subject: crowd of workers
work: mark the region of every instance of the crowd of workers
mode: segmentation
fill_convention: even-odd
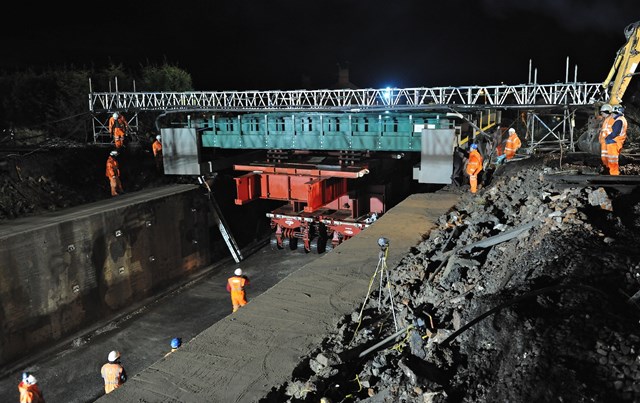
[[[121,361],[121,353],[117,350],[113,350],[108,354],[106,363],[101,366],[101,377],[103,378],[105,394],[110,393],[124,384],[127,380],[127,375],[124,367]],[[234,270],[233,276],[227,279],[226,289],[231,294],[232,312],[236,312],[241,307],[247,304],[245,288],[249,285],[249,280],[240,267]],[[20,403],[45,403],[43,394],[34,375],[28,372],[24,372],[21,380],[18,385]],[[181,347],[182,343],[182,338],[176,337],[170,341],[171,350],[163,356],[167,357]]]
[[[605,104],[600,107],[600,124],[598,137],[600,145],[602,167],[601,174],[620,175],[619,164],[619,156],[627,137],[627,121],[624,115],[624,106]],[[463,167],[465,167],[471,193],[476,193],[478,189],[479,178],[484,168],[484,160],[477,143],[471,143],[468,151],[459,146],[454,148],[452,183],[459,187],[463,185]],[[503,133],[499,126],[494,135],[492,145],[496,154],[495,165],[499,165],[511,160],[515,157],[517,152],[521,147],[522,143],[514,128],[508,128],[506,141],[502,141]],[[492,150],[487,150],[486,155]]]
[[[115,149],[110,152],[106,162],[106,168],[105,175],[109,181],[111,196],[117,196],[124,193],[121,180],[120,162],[118,158],[125,147],[125,140],[129,131],[129,125],[124,115],[118,112],[114,112],[108,122],[108,128],[109,132],[112,137]],[[156,135],[151,147],[157,172],[161,174],[164,173],[163,157],[162,150],[162,140],[161,135]]]
[[[463,167],[468,177],[471,193],[477,193],[481,175],[484,170],[484,158],[479,149],[478,143],[470,143],[469,150],[466,150],[459,146],[454,148],[452,183],[459,187],[463,185]],[[514,128],[508,129],[507,133],[508,135],[505,141],[502,141],[502,130],[499,126],[494,136],[493,143],[488,144],[495,147],[495,151],[496,155],[495,164],[498,165],[511,160],[515,157],[516,153],[521,147],[522,143]],[[487,149],[487,154],[491,151]]]

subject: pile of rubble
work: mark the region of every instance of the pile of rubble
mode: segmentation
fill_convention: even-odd
[[[563,185],[553,178],[566,173],[595,173],[598,165],[550,156],[528,158],[498,167],[489,183],[475,195],[465,192],[460,203],[439,219],[438,227],[396,267],[389,268],[390,286],[372,293],[362,308],[341,320],[333,334],[297,367],[290,380],[261,401],[314,402],[320,401],[407,402],[588,401],[640,401],[640,249],[640,192],[631,187],[626,191],[590,186]],[[625,168],[627,175],[638,169],[630,163]],[[387,302],[390,294],[394,300],[393,306]]]
[[[81,144],[54,138],[40,143],[36,146],[18,146],[11,148],[3,148],[0,152],[0,220],[11,219],[37,215],[110,198],[109,184],[105,176],[106,162],[111,146]],[[123,185],[127,192],[174,182],[183,179],[160,175],[156,172],[153,158],[149,149],[130,147],[123,152],[120,159]]]

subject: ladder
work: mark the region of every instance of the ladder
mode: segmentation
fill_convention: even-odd
[[[214,220],[218,226],[224,240],[236,263],[238,263],[244,259],[240,249],[232,235],[227,228],[228,226],[220,208],[213,194],[210,186],[204,176],[199,176],[198,179],[199,183],[204,186],[207,191],[207,195]]]

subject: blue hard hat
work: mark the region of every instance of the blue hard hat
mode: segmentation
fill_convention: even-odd
[[[471,144],[470,149],[474,150],[478,148],[478,145],[476,143],[472,143],[474,144]]]
[[[179,338],[173,338],[171,341],[171,347],[174,348],[179,348],[181,345],[181,339]]]

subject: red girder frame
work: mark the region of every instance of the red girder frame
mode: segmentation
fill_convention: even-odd
[[[237,192],[236,205],[243,205],[257,198],[287,201],[294,203],[300,203],[304,205],[304,211],[311,213],[328,203],[347,193],[347,179],[354,179],[362,177],[369,172],[367,168],[351,167],[346,168],[326,169],[304,166],[235,165],[234,170],[250,172],[235,179]]]
[[[250,172],[235,179],[237,194],[236,205],[242,205],[258,198],[273,200],[289,201],[291,214],[270,213],[271,224],[275,231],[278,247],[283,247],[283,239],[303,239],[305,251],[311,250],[311,238],[315,235],[313,229],[321,221],[332,234],[332,243],[334,247],[342,240],[348,239],[361,231],[364,227],[357,223],[338,222],[321,214],[318,210],[333,202],[342,198],[348,193],[347,180],[360,178],[369,172],[367,168],[359,167],[338,167],[334,169],[320,169],[316,167],[302,166],[248,165],[234,165],[235,171],[248,171]]]

